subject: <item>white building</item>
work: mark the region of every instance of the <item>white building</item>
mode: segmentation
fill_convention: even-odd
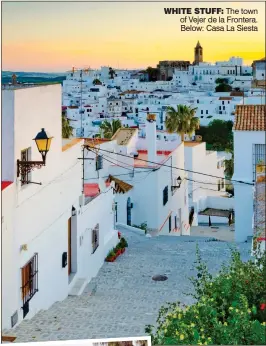
[[[217,62],[213,64],[205,62],[201,62],[197,65],[191,65],[188,71],[181,71],[176,69],[172,79],[177,83],[178,86],[187,87],[193,85],[191,84],[205,86],[209,84],[215,86],[216,80],[219,78],[227,78],[230,84],[236,80],[240,80],[246,77],[246,80],[249,81],[249,87],[252,79],[252,66],[243,66],[243,59],[238,57],[233,57],[226,61]]]
[[[265,105],[240,105],[242,106],[237,106],[234,127],[234,173],[233,180],[242,181],[243,183],[234,182],[235,208],[235,235],[236,241],[241,242],[246,241],[247,237],[251,237],[253,234],[252,220],[253,216],[253,205],[254,183],[256,179],[256,165],[261,162],[265,164],[266,160],[265,139],[266,122]]]
[[[263,59],[254,61],[253,64],[253,75],[255,80],[261,81],[265,81],[266,79],[266,58]]]
[[[163,234],[189,234],[190,230],[188,219],[188,215],[187,182],[185,178],[184,167],[184,144],[177,140],[171,142],[161,141],[156,139],[156,118],[153,122],[147,121],[146,126],[146,139],[138,137],[138,130],[129,128],[119,129],[110,142],[99,140],[98,151],[95,150],[101,158],[100,168],[98,171],[99,176],[106,180],[109,176],[109,181],[114,181],[123,193],[116,194],[116,222],[128,225],[137,225],[146,224],[149,231],[156,232]],[[88,162],[85,171],[86,181],[95,178],[92,173],[90,166],[95,164]],[[92,181],[89,188],[93,188]],[[176,170],[177,166],[182,170]]]
[[[265,167],[266,169],[265,163],[263,164],[258,164],[256,167],[256,176],[254,196],[253,224],[253,228],[252,251],[253,253],[257,251],[262,252],[266,250],[266,238],[265,234],[266,226],[266,208],[265,204],[266,200],[266,178],[265,171],[266,173]]]
[[[2,149],[4,154],[2,164],[3,205],[2,230],[3,267],[2,284],[3,304],[2,327],[9,329],[25,318],[32,318],[39,310],[49,308],[54,302],[63,300],[69,295],[78,295],[93,276],[97,274],[108,252],[117,242],[117,233],[114,229],[113,202],[113,193],[111,189],[88,203],[83,199],[82,168],[82,148],[83,140],[77,139],[62,140],[61,107],[61,85],[2,90]],[[44,165],[33,139],[42,127],[52,136],[50,149]],[[25,170],[25,161],[37,161],[39,169]],[[17,165],[17,159],[22,161]]]
[[[230,210],[234,209],[233,199],[226,198],[225,187],[225,181],[224,166],[225,157],[224,155],[220,155],[215,151],[210,151],[206,150],[206,143],[197,141],[185,141],[185,168],[188,172],[188,192],[190,211],[193,211],[193,225],[196,226],[200,223],[208,223],[209,219],[203,211],[209,209],[208,217],[209,215],[212,223],[226,223],[229,221],[223,216],[218,217],[217,215],[223,213],[219,210],[226,211],[223,215],[227,215]]]

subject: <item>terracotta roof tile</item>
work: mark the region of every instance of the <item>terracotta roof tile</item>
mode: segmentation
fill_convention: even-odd
[[[242,91],[232,91],[230,94],[230,96],[237,97],[238,96],[239,97],[243,97],[244,96],[244,92]]]
[[[232,100],[232,97],[219,97],[219,100]]]
[[[235,116],[235,120],[233,130],[244,131],[266,131],[266,105],[237,105],[236,107]]]

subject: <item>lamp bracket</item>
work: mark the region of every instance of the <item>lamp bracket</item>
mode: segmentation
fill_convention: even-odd
[[[42,168],[45,164],[45,161],[23,161],[17,160],[17,177],[21,176],[19,175],[24,175],[30,172],[34,169],[36,168],[38,169]]]

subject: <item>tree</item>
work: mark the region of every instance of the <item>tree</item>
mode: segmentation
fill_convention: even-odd
[[[215,89],[216,92],[228,92],[232,91],[232,87],[230,85],[223,83],[222,84],[218,84]]]
[[[159,71],[158,68],[154,68],[149,66],[146,70],[146,71],[148,74],[149,81],[156,81],[158,79],[158,75]]]
[[[93,85],[102,85],[101,81],[98,79],[94,79],[93,81]]]
[[[73,127],[70,126],[69,121],[66,116],[62,114],[62,138],[70,138],[73,134]]]
[[[200,135],[202,135],[204,141],[212,146],[212,149],[215,150],[221,151],[226,149],[233,150],[233,134],[232,130],[233,126],[233,122],[231,121],[225,121],[217,119],[214,120],[210,122],[208,127],[205,127],[201,134],[201,129],[196,133]]]
[[[109,69],[109,73],[110,79],[114,79],[115,73],[114,69],[111,67]]]
[[[178,105],[176,110],[174,107],[167,107],[166,119],[165,122],[166,128],[169,133],[173,133],[175,132],[181,135],[181,140],[184,141],[184,136],[185,134],[192,135],[197,128],[198,130],[200,122],[199,118],[195,117],[196,108],[191,108],[190,106],[182,105]]]
[[[122,124],[120,120],[119,119],[115,119],[111,122],[110,122],[106,120],[100,125],[100,130],[103,135],[104,138],[111,139],[114,134],[115,134],[118,129],[122,127]]]
[[[224,150],[229,153],[231,153],[231,157],[230,159],[226,159],[225,162],[225,170],[224,170],[226,178],[229,180],[231,180],[234,173],[234,158],[233,151],[229,149]]]
[[[215,81],[216,84],[228,84],[228,82],[229,82],[227,78],[217,78]]]

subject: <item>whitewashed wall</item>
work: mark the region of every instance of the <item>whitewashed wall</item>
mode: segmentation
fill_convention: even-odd
[[[253,179],[253,159],[252,152],[253,144],[265,144],[265,133],[262,131],[234,131],[234,174],[233,179],[252,183]],[[235,208],[235,240],[239,242],[245,241],[247,237],[253,235],[252,225],[253,205],[253,193],[254,187],[250,185],[240,184],[234,184]]]

